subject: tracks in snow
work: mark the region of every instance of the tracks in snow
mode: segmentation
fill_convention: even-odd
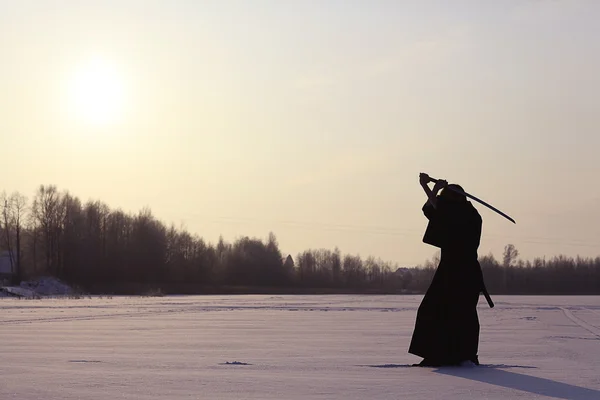
[[[573,322],[579,326],[585,329],[591,333],[599,338],[600,338],[600,329],[594,326],[589,324],[583,320],[574,315],[571,311],[565,308],[561,307],[561,309],[567,318],[568,318]]]
[[[326,307],[304,306],[264,306],[260,305],[252,306],[209,306],[203,305],[197,306],[191,305],[186,307],[163,307],[159,306],[140,310],[130,309],[130,311],[89,314],[59,316],[50,316],[38,318],[20,318],[0,320],[0,324],[5,325],[12,325],[74,321],[85,321],[129,317],[150,317],[164,315],[169,315],[187,313],[199,313],[219,311],[260,311],[264,310],[271,311],[306,312],[348,312],[357,311],[380,312],[397,312],[411,310],[411,308],[373,307]]]

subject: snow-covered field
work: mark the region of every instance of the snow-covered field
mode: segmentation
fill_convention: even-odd
[[[125,297],[82,299],[0,299],[0,399],[342,399],[346,400],[363,399],[600,399],[600,297],[537,297],[495,296],[496,309],[489,309],[482,296],[480,303],[481,334],[479,367],[428,369],[407,366],[421,360],[407,353],[420,296],[175,296],[158,298],[139,298]]]

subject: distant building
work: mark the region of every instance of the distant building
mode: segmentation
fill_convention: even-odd
[[[409,274],[410,276],[411,273],[409,268],[401,267],[394,272],[395,275],[399,277],[403,277],[407,274]]]

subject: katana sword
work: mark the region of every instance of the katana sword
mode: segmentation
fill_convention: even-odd
[[[478,202],[494,211],[516,224],[515,220],[501,211],[482,200],[476,197],[457,188],[448,186],[446,188],[472,199]],[[438,182],[438,179],[436,179],[429,177],[430,181],[436,183]]]

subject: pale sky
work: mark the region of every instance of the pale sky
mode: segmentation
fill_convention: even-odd
[[[536,0],[474,1],[326,0],[102,1],[0,0],[0,190],[19,191],[31,198],[39,184],[53,184],[83,199],[101,199],[111,207],[135,212],[148,205],[163,222],[181,224],[214,244],[221,233],[229,242],[242,235],[265,238],[271,230],[277,235],[282,251],[294,255],[307,248],[339,248],[344,253],[371,255],[407,266],[423,263],[437,251],[421,241],[427,223],[420,209],[426,198],[418,183],[419,171],[456,183],[517,219],[515,225],[477,203],[485,225],[479,254],[493,253],[500,259],[504,244],[513,243],[525,259],[557,255],[600,256],[600,186],[597,181],[600,144],[600,1]]]

